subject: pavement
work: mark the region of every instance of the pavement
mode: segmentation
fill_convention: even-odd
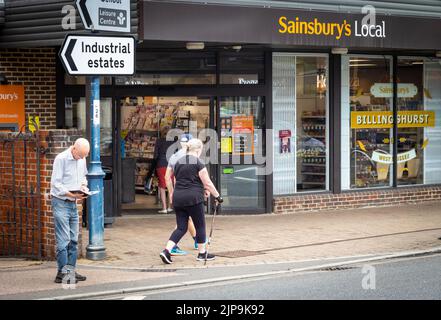
[[[211,244],[210,252],[217,255],[215,260],[207,263],[211,266],[244,265],[279,263],[310,259],[319,259],[335,257],[374,254],[430,248],[440,245],[441,227],[441,202],[393,207],[359,209],[308,213],[249,215],[232,215],[216,216]],[[193,241],[188,233],[178,245],[189,254],[185,256],[173,257],[173,265],[163,265],[159,256],[175,226],[175,214],[160,215],[153,216],[128,216],[117,219],[112,228],[105,228],[105,243],[107,258],[101,261],[80,260],[78,265],[91,266],[108,266],[126,268],[191,268],[204,267],[203,263],[195,260],[197,252],[193,248]],[[210,229],[212,216],[208,215],[206,221],[208,234]],[[87,231],[83,239],[88,239]],[[88,244],[84,241],[84,247]]]
[[[105,228],[105,243],[107,258],[101,261],[78,259],[78,271],[85,273],[88,277],[87,286],[98,286],[116,282],[127,283],[143,280],[147,282],[169,277],[172,283],[176,270],[185,270],[221,267],[237,267],[244,269],[259,265],[279,264],[349,257],[362,257],[416,250],[420,251],[431,250],[441,245],[441,202],[431,202],[422,204],[402,206],[288,214],[240,215],[216,216],[210,252],[216,255],[216,260],[205,263],[196,261],[197,252],[193,248],[192,238],[187,234],[181,241],[180,247],[189,253],[185,256],[173,257],[173,265],[164,265],[158,256],[175,226],[174,214],[160,215],[134,215],[117,218],[112,228]],[[0,300],[3,296],[40,291],[56,290],[60,286],[52,282],[55,275],[55,262],[48,262],[1,258],[0,263]],[[84,255],[88,237],[87,230],[83,230],[84,248],[82,248]],[[212,216],[207,216],[207,233],[210,229]]]

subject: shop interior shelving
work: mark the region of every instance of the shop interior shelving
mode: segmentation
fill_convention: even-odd
[[[303,114],[301,118],[302,122],[302,127],[304,134],[302,137],[302,153],[301,169],[302,181],[300,185],[302,189],[307,189],[321,187],[326,188],[326,115],[311,115]],[[317,141],[318,145],[308,145],[308,141],[312,139]]]

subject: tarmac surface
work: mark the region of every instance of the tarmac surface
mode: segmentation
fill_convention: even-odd
[[[432,202],[423,204],[394,207],[372,208],[338,211],[301,213],[277,215],[233,215],[216,217],[210,252],[216,255],[216,260],[205,263],[196,261],[196,254],[191,237],[187,235],[182,239],[180,245],[182,249],[189,252],[186,256],[173,257],[173,265],[164,265],[158,256],[175,226],[174,214],[151,216],[128,216],[117,218],[112,228],[105,228],[105,243],[107,258],[101,261],[78,259],[78,271],[88,276],[88,281],[79,284],[87,292],[87,287],[114,288],[119,282],[121,287],[126,287],[136,283],[169,283],[178,281],[180,274],[206,269],[207,273],[227,267],[238,272],[256,270],[260,267],[280,265],[281,270],[285,264],[312,264],[316,261],[385,255],[405,251],[433,249],[441,246],[441,202]],[[43,293],[53,290],[60,290],[60,285],[53,282],[56,272],[56,262],[28,261],[22,259],[0,258],[0,299],[39,292]],[[83,254],[87,243],[87,231],[83,229]],[[210,229],[212,216],[207,216],[207,233]]]

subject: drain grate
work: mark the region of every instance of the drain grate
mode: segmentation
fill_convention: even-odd
[[[319,269],[319,271],[341,271],[355,269],[355,267],[329,267],[327,268]]]
[[[135,256],[140,255],[140,253],[132,251],[128,251],[130,252],[124,252],[125,255]]]
[[[237,250],[233,251],[228,251],[213,253],[216,256],[231,258],[239,258],[243,257],[254,256],[264,254],[264,252],[258,251],[240,250]]]
[[[177,269],[143,269],[139,271],[142,272],[166,272],[164,273],[171,272],[177,272]]]

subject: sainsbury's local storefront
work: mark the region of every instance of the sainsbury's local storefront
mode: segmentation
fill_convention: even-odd
[[[113,173],[111,196],[114,213],[157,207],[155,195],[147,193],[144,185],[150,169],[152,153],[160,128],[166,126],[199,135],[210,147],[207,158],[211,175],[225,199],[223,213],[249,213],[284,212],[407,203],[441,198],[441,31],[441,20],[433,17],[374,14],[372,9],[350,13],[337,10],[261,7],[250,5],[214,4],[159,1],[140,1],[136,11],[137,22],[136,74],[131,77],[103,77],[101,81],[101,152],[104,167]],[[87,136],[88,122],[84,78],[67,76],[58,62],[57,67],[57,128],[79,128]],[[214,131],[216,136],[207,136],[207,129]]]
[[[228,124],[232,114],[223,113],[222,97],[230,87],[235,96],[261,86],[261,99],[264,103],[264,121],[256,119],[257,110],[251,110],[256,128],[271,132],[271,138],[264,140],[255,135],[254,148],[262,148],[265,161],[248,165],[249,170],[259,173],[259,166],[266,166],[266,176],[242,176],[241,164],[225,171],[232,163],[222,164],[216,172],[221,186],[224,179],[234,184],[248,182],[244,187],[252,193],[243,195],[248,210],[263,209],[277,212],[328,208],[377,205],[439,198],[441,178],[441,25],[440,19],[376,14],[371,8],[360,9],[360,13],[328,12],[323,11],[246,7],[234,7],[223,5],[179,4],[150,2],[144,4],[140,35],[144,41],[143,46],[160,42],[164,46],[176,47],[179,43],[204,42],[206,51],[215,50],[232,65],[224,71],[231,76],[229,82],[223,82],[222,63],[218,68],[222,71],[214,85],[220,90],[217,94],[217,114],[220,136],[220,154],[231,152],[228,145],[235,144],[230,126],[223,127],[224,121]],[[263,56],[263,64],[258,68],[231,63],[257,54]],[[240,196],[227,186],[221,191],[233,202],[240,203]],[[238,46],[242,47],[236,57],[227,51]],[[233,107],[239,113],[233,116],[244,116],[240,109]],[[262,202],[249,200],[264,198]]]
[[[104,195],[105,223],[113,221],[107,217],[134,211],[144,214],[159,209],[154,187],[146,190],[145,182],[150,170],[152,154],[161,126],[193,133],[205,141],[210,151],[206,153],[210,174],[224,198],[222,214],[279,213],[328,209],[407,204],[441,199],[441,7],[424,0],[415,5],[393,1],[377,2],[377,13],[350,5],[362,1],[350,0],[344,8],[331,1],[281,1],[207,0],[143,1],[131,0],[131,34],[136,40],[136,74],[130,77],[101,77],[101,160],[106,174]],[[51,208],[45,196],[49,191],[50,159],[80,134],[90,139],[90,107],[86,104],[85,78],[67,76],[57,55],[66,34],[84,31],[62,29],[63,6],[72,7],[72,0],[5,1],[4,13],[0,2],[0,87],[3,98],[0,109],[0,130],[17,130],[38,117],[44,137],[44,150],[49,156],[41,168],[41,221],[41,248],[43,257],[55,257]],[[15,219],[5,210],[3,226],[21,224],[28,231],[27,220]],[[6,143],[3,154],[5,161],[18,161]],[[18,94],[16,108],[4,99],[14,92]],[[17,210],[17,217],[27,217],[28,213]],[[6,182],[4,194],[9,193],[11,183]],[[37,175],[30,167],[29,176],[33,180]],[[7,238],[8,243],[20,243]]]

